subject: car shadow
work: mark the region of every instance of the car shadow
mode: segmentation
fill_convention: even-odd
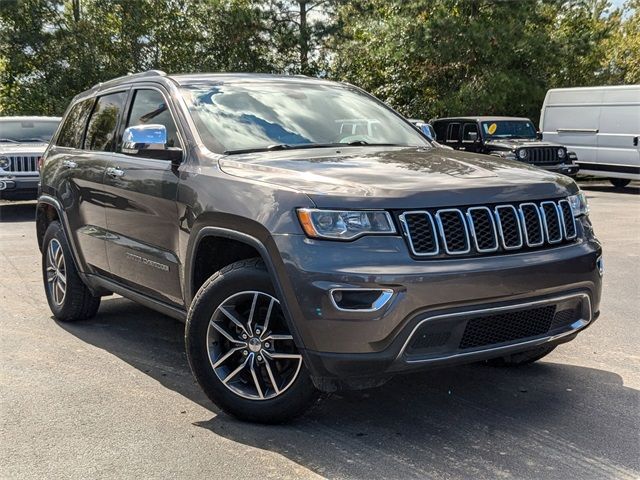
[[[552,360],[517,369],[502,369],[479,365],[437,370],[397,377],[382,387],[365,391],[334,394],[320,402],[307,415],[287,425],[269,426],[243,423],[219,412],[200,390],[190,373],[183,345],[183,324],[124,299],[113,297],[104,299],[98,316],[89,322],[58,325],[81,340],[108,351],[170,389],[213,412],[210,418],[204,418],[194,424],[218,436],[259,449],[274,452],[325,477],[374,478],[637,478],[639,470],[638,444],[640,391],[624,386],[621,376],[602,370],[556,363]]]
[[[590,191],[604,192],[624,194],[631,195],[640,195],[640,185],[634,182],[625,187],[621,188],[616,188],[611,185],[603,184],[592,184],[584,182],[579,182],[581,190]]]
[[[36,202],[18,202],[14,203],[12,202],[0,201],[0,223],[16,222],[35,221],[36,207]]]

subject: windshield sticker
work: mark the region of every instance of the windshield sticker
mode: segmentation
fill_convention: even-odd
[[[496,132],[497,128],[497,124],[496,123],[492,123],[488,128],[488,133],[492,135]]]

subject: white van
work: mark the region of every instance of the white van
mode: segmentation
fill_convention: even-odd
[[[640,180],[640,85],[595,87],[552,89],[547,92],[541,112],[540,127],[544,139],[562,144],[577,154],[580,173],[609,178],[615,187],[623,187],[632,180]]]

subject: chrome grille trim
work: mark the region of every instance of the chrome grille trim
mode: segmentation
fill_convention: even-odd
[[[556,200],[519,202],[486,206],[480,205],[461,208],[450,208],[415,210],[398,212],[399,221],[410,250],[413,256],[442,258],[446,256],[477,255],[497,253],[510,253],[525,248],[547,248],[576,239],[578,235],[578,223],[573,216],[569,202],[565,199]]]
[[[560,216],[562,228],[564,235],[567,240],[571,240],[577,238],[577,228],[574,215],[570,204],[567,200],[560,200],[558,203],[558,208]],[[565,205],[569,212],[569,216],[572,222],[573,235],[569,235],[569,227],[566,223],[563,208]]]
[[[39,155],[26,155],[24,156],[6,156],[9,160],[9,164],[8,168],[3,171],[18,172],[37,172],[38,170],[37,166],[38,164]]]
[[[408,240],[411,251],[416,256],[432,256],[440,254],[438,233],[431,213],[427,211],[409,211],[401,214],[399,217],[403,231]],[[435,246],[435,250],[431,252],[417,252],[414,246],[414,242],[406,220],[406,215],[424,215],[429,222],[430,223],[433,234]]]
[[[537,247],[543,245],[545,237],[543,223],[540,211],[538,207],[535,203],[528,202],[520,204],[518,209],[521,222],[526,245],[530,247]],[[538,221],[538,226],[540,233],[541,242],[531,242],[529,238],[528,233],[526,226],[526,218],[522,207],[527,207],[529,206],[534,207]]]
[[[522,248],[523,244],[522,232],[522,228],[517,210],[511,205],[500,205],[495,207],[494,211],[495,211],[496,220],[498,227],[499,235],[502,246],[505,250],[513,250],[517,249]],[[500,210],[508,210],[512,211],[515,220],[517,224],[518,239],[520,239],[516,245],[507,245],[504,233],[502,216],[500,214]]]
[[[546,239],[551,244],[553,244],[561,242],[563,238],[562,231],[561,214],[556,203],[552,201],[545,201],[540,203],[540,209],[542,216]],[[557,238],[551,238],[549,234],[549,223],[550,219],[547,218],[547,214],[545,210],[545,205],[550,205],[555,213],[556,219],[558,223],[559,229],[559,234]]]
[[[471,250],[471,244],[468,229],[464,215],[461,210],[454,208],[449,209],[441,209],[436,212],[436,221],[443,243],[445,252],[450,255],[459,255],[469,253]],[[447,213],[452,211],[458,215],[465,235],[466,243],[466,249],[462,250],[449,250],[447,239],[444,229],[444,226],[441,217],[441,213]]]
[[[499,243],[496,226],[494,218],[493,213],[488,207],[480,206],[482,207],[472,207],[468,208],[466,214],[468,223],[471,231],[471,235],[474,241],[475,246],[477,251],[481,253],[489,253],[497,251],[499,247]],[[481,249],[478,243],[476,231],[475,223],[471,214],[474,211],[484,211],[488,214],[487,217],[490,221],[494,239],[495,247],[488,249]]]

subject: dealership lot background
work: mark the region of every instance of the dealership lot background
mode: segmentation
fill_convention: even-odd
[[[147,477],[312,478],[316,476],[367,478],[637,478],[640,474],[640,370],[638,313],[639,309],[640,186],[636,183],[619,193],[605,183],[582,183],[591,204],[591,218],[604,245],[606,265],[602,317],[575,341],[560,347],[540,363],[512,371],[475,365],[399,377],[378,390],[338,394],[323,401],[314,411],[291,425],[270,427],[240,423],[216,411],[194,382],[184,356],[183,324],[121,298],[106,298],[96,319],[80,324],[59,324],[52,320],[43,293],[34,223],[35,203],[0,203],[0,359],[1,422],[0,475],[5,478],[143,478]]]

